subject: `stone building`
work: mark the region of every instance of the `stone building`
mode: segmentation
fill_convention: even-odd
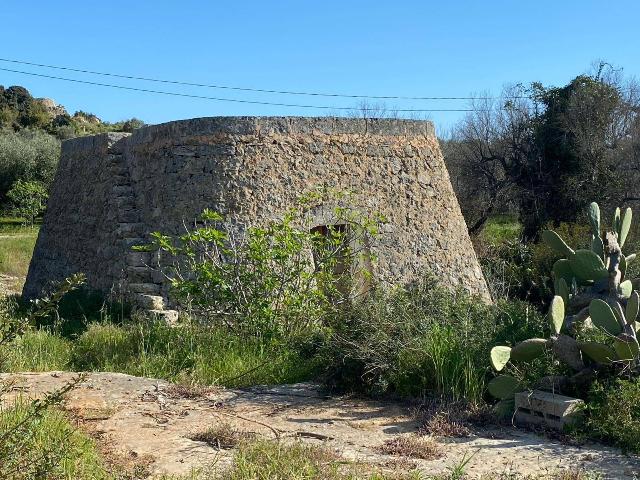
[[[301,194],[318,185],[355,191],[366,207],[384,214],[388,222],[379,238],[370,247],[377,258],[372,275],[384,283],[402,284],[416,279],[428,271],[435,272],[449,284],[463,287],[486,299],[490,298],[446,169],[431,122],[414,120],[277,117],[214,117],[171,122],[137,129],[133,134],[109,133],[63,141],[60,163],[23,292],[26,298],[38,297],[52,284],[74,273],[84,272],[90,287],[107,293],[120,284],[130,292],[157,297],[167,292],[161,278],[148,268],[145,254],[130,251],[130,246],[144,242],[150,232],[177,233],[206,208],[212,208],[240,222],[253,223],[280,215]]]

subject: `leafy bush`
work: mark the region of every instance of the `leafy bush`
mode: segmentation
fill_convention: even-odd
[[[273,221],[263,226],[238,227],[224,221],[220,215],[210,210],[205,210],[194,228],[176,239],[158,232],[152,234],[153,243],[140,249],[159,250],[171,265],[163,270],[171,281],[173,294],[178,302],[195,316],[210,324],[223,325],[232,330],[254,335],[278,336],[284,334],[296,336],[320,325],[329,311],[362,288],[369,274],[366,265],[372,259],[367,247],[370,237],[376,234],[380,219],[376,216],[366,217],[353,210],[337,205],[332,212],[332,218],[325,220],[329,225],[314,228],[309,211],[321,196],[310,195],[295,208],[286,213],[282,220]]]
[[[553,282],[551,275],[553,265],[557,259],[557,253],[544,243],[525,243],[521,240],[504,240],[503,236],[488,236],[477,247],[483,272],[494,299],[515,299],[527,301],[534,305],[541,311],[545,311],[553,295]],[[585,225],[562,223],[553,229],[570,244],[578,248],[590,248],[590,234],[589,227]]]
[[[12,214],[18,217],[25,219],[28,225],[33,226],[37,218],[45,212],[48,196],[47,189],[41,182],[33,181],[26,181],[18,180],[11,188],[7,194]]]
[[[24,130],[19,132],[7,131],[0,131],[0,202],[4,201],[9,190],[18,180],[26,182],[40,182],[47,190],[53,179],[57,165],[60,152],[60,143],[55,137],[39,131]]]
[[[640,379],[628,380],[619,379],[608,384],[599,382],[594,383],[590,392],[587,407],[587,419],[582,428],[583,433],[592,438],[598,438],[605,441],[610,442],[626,451],[634,453],[640,453],[640,412],[638,408],[640,401]]]
[[[431,279],[427,279],[412,289],[389,292],[376,292],[367,299],[342,309],[331,324],[332,333],[322,355],[327,365],[326,381],[331,388],[363,391],[371,394],[394,393],[413,396],[429,393],[479,402],[484,394],[486,376],[489,370],[485,365],[487,356],[493,342],[497,340],[513,342],[543,330],[544,324],[539,314],[523,302],[499,302],[496,306],[487,305],[463,292],[451,293]]]

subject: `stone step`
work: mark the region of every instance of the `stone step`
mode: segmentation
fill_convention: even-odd
[[[140,237],[130,237],[128,238],[124,238],[121,240],[123,244],[127,250],[134,246],[145,245],[149,243],[150,242]]]
[[[149,310],[148,313],[154,320],[159,321],[165,323],[170,326],[174,326],[177,324],[179,316],[178,311],[174,310]]]
[[[129,185],[115,185],[117,186],[113,186],[112,191],[113,195],[117,197],[123,196],[128,197],[132,197],[134,194],[133,188]]]
[[[134,209],[128,210],[120,210],[118,213],[118,221],[122,223],[138,223],[140,219],[139,212]]]
[[[165,302],[163,297],[159,295],[139,294],[135,294],[133,298],[134,304],[139,308],[146,310],[164,310],[165,306]]]
[[[145,226],[143,223],[123,223],[125,222],[117,224],[116,233],[119,236],[134,237],[134,238],[138,237],[143,234],[144,234]]]
[[[148,252],[129,251],[126,255],[125,262],[127,266],[147,266],[152,265],[153,261],[152,253]]]
[[[129,282],[138,283],[156,283],[153,279],[153,269],[145,266],[126,266],[126,272]]]
[[[130,283],[128,286],[130,293],[136,293],[150,295],[157,295],[161,293],[161,286],[157,284],[153,283]]]

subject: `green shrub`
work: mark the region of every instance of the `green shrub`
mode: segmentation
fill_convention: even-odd
[[[478,246],[479,258],[484,275],[494,299],[504,299],[523,300],[531,303],[537,307],[541,312],[546,310],[553,295],[553,282],[551,275],[553,265],[558,258],[558,254],[542,242],[536,243],[525,243],[517,239],[509,239],[505,235],[497,241],[495,237],[487,236]],[[571,245],[577,248],[590,248],[590,231],[588,225],[562,223],[553,229]]]
[[[640,379],[628,380],[619,379],[609,383],[596,382],[592,385],[587,406],[587,419],[581,430],[587,436],[609,442],[629,452],[640,453],[640,412],[637,407],[640,403]]]
[[[388,292],[377,292],[365,300],[343,309],[332,324],[332,333],[321,354],[327,366],[326,381],[331,388],[362,391],[372,394],[393,393],[414,396],[428,393],[477,401],[481,401],[485,388],[485,378],[489,370],[486,359],[493,342],[498,340],[514,342],[542,332],[545,325],[540,315],[523,302],[501,302],[492,306],[462,292],[453,293],[440,286],[432,279],[428,279],[411,289]]]
[[[34,402],[19,401],[0,408],[0,478],[18,480],[33,480],[48,479],[52,480],[79,479],[105,480],[110,478],[103,466],[94,444],[90,439],[73,428],[62,413],[49,407],[38,412]]]
[[[334,307],[362,289],[371,273],[366,267],[372,260],[368,250],[369,238],[375,235],[381,219],[376,215],[366,217],[350,207],[340,206],[344,196],[323,192],[308,195],[280,219],[261,226],[244,226],[240,233],[237,226],[224,221],[221,215],[209,210],[203,212],[196,227],[181,236],[173,237],[157,232],[152,234],[153,242],[137,249],[159,251],[169,265],[164,271],[171,282],[173,296],[190,314],[211,325],[221,325],[238,333],[267,336],[295,336],[319,327]],[[326,226],[313,226],[309,209],[327,202],[337,203]]]
[[[29,226],[33,226],[37,218],[43,214],[46,208],[46,204],[48,197],[47,189],[43,183],[36,181],[26,181],[18,180],[13,185],[7,194],[12,214],[18,217],[24,218]]]

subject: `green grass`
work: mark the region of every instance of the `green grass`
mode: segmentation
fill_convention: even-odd
[[[481,233],[481,238],[491,244],[500,244],[506,241],[513,241],[519,239],[522,228],[515,215],[498,215],[489,219],[486,223]]]
[[[2,367],[12,372],[24,372],[29,371],[38,372],[42,371],[63,370],[70,366],[72,343],[68,340],[51,334],[44,330],[28,332],[14,341],[4,349],[0,351],[2,358]]]
[[[173,328],[157,323],[136,323],[121,325],[95,323],[90,325],[86,331],[72,340],[41,330],[27,332],[0,351],[0,356],[4,356],[6,370],[10,372],[63,370],[78,371],[111,371],[146,377],[163,378],[172,381],[207,385],[216,384],[231,387],[242,387],[259,384],[293,383],[310,379],[316,375],[319,367],[316,360],[303,357],[301,353],[283,343],[263,341],[255,338],[240,338],[224,330],[194,326]]]
[[[452,293],[431,280],[427,280],[411,289],[392,292],[377,292],[365,300],[354,305],[335,321],[334,331],[323,350],[323,355],[328,366],[327,372],[329,385],[339,390],[353,390],[375,395],[391,393],[405,397],[419,397],[425,394],[466,400],[472,402],[482,402],[485,392],[485,382],[490,379],[489,353],[492,347],[499,344],[511,345],[524,339],[543,335],[547,325],[540,314],[523,302],[499,302],[491,306],[463,292]]]
[[[21,277],[26,276],[38,233],[38,227],[26,227],[22,225],[21,220],[10,217],[0,217],[0,274]]]
[[[421,477],[417,473],[405,474],[399,472],[389,476],[377,471],[373,467],[344,460],[335,453],[327,448],[297,443],[289,444],[264,440],[259,440],[241,444],[236,453],[231,467],[228,471],[214,478],[221,480],[355,480],[417,479]]]
[[[20,399],[14,403],[0,409],[0,437],[4,441],[0,446],[0,478],[9,478],[16,480],[52,479],[105,480],[112,478],[106,471],[94,444],[87,436],[74,429],[62,412],[50,407],[43,415],[33,415],[33,407],[31,403]],[[18,438],[10,432],[20,432]]]

